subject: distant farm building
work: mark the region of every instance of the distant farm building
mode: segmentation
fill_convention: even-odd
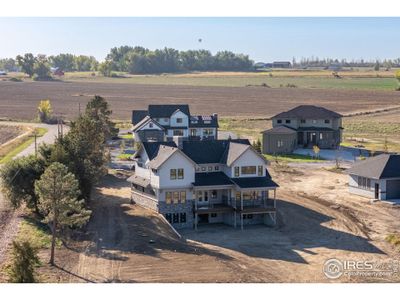
[[[290,62],[286,61],[275,61],[277,62],[268,63],[258,62],[254,65],[255,69],[262,69],[279,68],[291,68],[292,66]]]
[[[53,75],[60,76],[64,76],[64,73],[62,69],[60,68],[51,68],[51,73],[52,71]]]

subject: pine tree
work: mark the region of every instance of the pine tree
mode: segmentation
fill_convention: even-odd
[[[9,278],[9,282],[16,283],[32,283],[36,282],[35,273],[35,267],[40,264],[36,249],[31,246],[29,242],[25,241],[19,242],[13,240],[12,257],[12,262],[10,267],[8,271]]]
[[[83,208],[83,201],[78,200],[79,193],[79,185],[73,174],[68,171],[67,167],[60,163],[55,162],[48,167],[40,178],[35,184],[35,190],[40,200],[39,203],[39,207],[41,212],[45,217],[43,221],[48,224],[52,232],[50,264],[54,265],[54,256],[57,234],[63,226],[75,226],[80,227],[87,223],[90,217],[91,211],[87,210]]]

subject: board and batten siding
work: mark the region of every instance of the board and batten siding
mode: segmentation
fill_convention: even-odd
[[[231,177],[234,177],[234,168],[239,166],[240,170],[240,176],[238,177],[253,177],[258,176],[258,166],[262,165],[263,167],[263,175],[261,176],[265,176],[265,174],[266,162],[258,155],[252,150],[250,148],[244,152],[232,165],[230,169],[231,169]],[[241,167],[243,166],[256,166],[256,173],[254,174],[244,174],[244,176],[241,172]]]

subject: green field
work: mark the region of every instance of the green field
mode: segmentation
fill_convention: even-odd
[[[394,90],[398,87],[398,83],[394,76],[394,71],[376,73],[363,71],[343,72],[341,79],[334,78],[330,71],[294,71],[279,71],[259,73],[249,72],[220,72],[173,74],[147,75],[132,75],[120,73],[118,78],[103,77],[97,74],[93,77],[91,72],[76,72],[68,73],[60,80],[69,81],[118,83],[135,84],[174,85],[207,86],[239,87],[250,86],[261,86],[265,84],[272,88],[286,87],[289,85],[302,88],[354,89],[375,90]]]

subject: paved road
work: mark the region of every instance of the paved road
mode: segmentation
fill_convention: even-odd
[[[11,208],[6,203],[4,198],[0,192],[0,265],[4,259],[4,255],[11,242],[17,233],[20,221],[18,214]],[[37,144],[39,145],[43,143],[54,143],[58,133],[57,125],[53,125],[34,123],[6,122],[0,122],[0,125],[12,125],[25,126],[35,128],[45,128],[48,130],[47,133],[37,139]],[[26,156],[27,155],[34,154],[35,150],[35,144],[33,143],[18,154],[16,157]],[[66,133],[68,129],[65,125],[64,128],[64,133]]]

